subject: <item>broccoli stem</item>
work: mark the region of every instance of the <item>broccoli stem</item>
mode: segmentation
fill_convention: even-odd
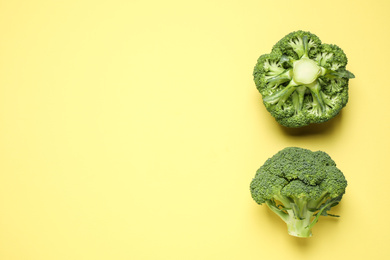
[[[339,198],[336,198],[331,200],[328,203],[322,206],[321,207],[321,208],[316,214],[314,219],[310,224],[308,227],[310,229],[318,222],[319,218],[322,214],[323,212],[327,210],[327,208],[332,206],[337,205],[340,200]],[[339,216],[327,213],[326,215],[337,217]]]
[[[324,111],[325,113],[326,105],[322,95],[320,83],[319,85],[318,81],[316,81],[311,84],[307,85],[307,86],[311,92],[313,98],[313,102],[315,105],[315,109],[317,109],[317,113],[321,115]]]
[[[345,69],[339,69],[335,71],[328,69],[322,68],[321,75],[321,76],[325,76],[328,78],[333,79],[342,78],[351,79],[355,78],[354,74],[349,71]]]
[[[291,80],[288,85],[284,88],[278,91],[271,95],[266,97],[263,99],[264,101],[265,102],[273,104],[278,103],[279,107],[280,105],[281,107],[288,98],[296,89],[297,84],[296,84],[294,80]]]
[[[304,199],[299,199],[293,203],[289,200],[280,196],[276,196],[276,199],[284,201],[286,205],[292,206],[292,208],[285,208],[281,209],[276,206],[275,200],[270,200],[266,201],[266,205],[286,223],[288,228],[288,233],[293,236],[300,237],[309,237],[312,235],[311,230],[312,226],[311,225],[314,212],[308,210],[306,206],[307,206],[307,201]]]
[[[281,209],[277,208],[274,201],[266,201],[266,205],[276,214],[285,222],[287,223],[287,222],[289,218],[288,214]]]
[[[302,57],[300,58],[309,58],[308,53],[309,49],[308,44],[308,38],[306,35],[302,37],[303,45],[303,49],[304,53]]]
[[[292,70],[290,69],[284,71],[278,75],[271,77],[267,78],[267,83],[269,83],[273,85],[278,85],[288,81],[291,80],[292,76]]]
[[[306,90],[306,87],[304,86],[301,86],[297,87],[295,92],[292,94],[292,98],[293,104],[295,111],[296,114],[302,110],[303,106],[304,95]]]
[[[311,228],[310,223],[311,225],[311,220],[313,216],[313,212],[309,211],[304,212],[304,214],[301,218],[297,218],[292,210],[287,210],[288,213],[290,217],[289,218],[286,222],[288,230],[288,233],[293,236],[305,238],[313,236],[312,235]]]
[[[293,63],[293,77],[295,81],[299,84],[305,85],[313,83],[321,74],[322,72],[321,68],[317,64],[316,62],[306,57],[302,57],[301,59]]]

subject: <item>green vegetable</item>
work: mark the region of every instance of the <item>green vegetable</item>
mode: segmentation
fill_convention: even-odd
[[[337,216],[328,213],[329,210],[340,202],[347,186],[347,182],[342,172],[337,168],[335,163],[327,153],[321,151],[313,152],[306,149],[294,147],[289,147],[280,151],[271,158],[268,159],[257,171],[250,185],[250,189],[252,197],[258,204],[265,204],[283,220],[287,225],[289,235],[300,237],[310,237],[312,234],[312,228],[318,221],[320,216]]]
[[[353,74],[346,70],[347,58],[342,49],[335,45],[329,44],[322,44],[320,39],[315,35],[309,32],[301,31],[296,31],[287,35],[274,45],[270,54],[265,54],[260,56],[254,69],[253,75],[256,86],[263,98],[263,102],[266,108],[279,123],[287,127],[300,127],[315,123],[322,123],[336,116],[340,111],[348,102],[348,85],[349,79],[354,78]]]

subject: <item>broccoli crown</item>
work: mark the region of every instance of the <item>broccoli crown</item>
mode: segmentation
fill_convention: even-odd
[[[354,78],[353,74],[345,69],[348,61],[346,55],[340,47],[330,44],[323,44],[317,36],[309,32],[301,31],[295,31],[285,36],[273,46],[271,53],[262,55],[258,59],[254,69],[253,75],[256,86],[263,98],[263,102],[266,108],[279,123],[287,127],[300,127],[314,123],[319,123],[324,122],[336,116],[340,111],[348,102],[348,83],[350,78]]]
[[[296,236],[306,237],[311,235],[311,228],[317,222],[320,215],[325,216],[335,216],[328,213],[331,208],[340,202],[347,186],[347,182],[342,172],[336,167],[336,163],[332,160],[328,154],[322,151],[313,152],[306,149],[295,147],[289,147],[280,151],[272,157],[267,160],[257,171],[250,185],[251,194],[253,199],[260,205],[265,203],[287,223],[289,229],[289,233]],[[297,221],[305,223],[302,227],[297,225]]]

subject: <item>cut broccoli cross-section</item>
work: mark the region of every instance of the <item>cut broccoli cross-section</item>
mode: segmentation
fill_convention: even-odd
[[[271,53],[260,56],[254,70],[254,79],[257,87],[263,97],[263,101],[267,109],[276,120],[283,125],[289,127],[299,127],[314,123],[319,123],[327,121],[337,115],[346,104],[348,100],[348,83],[349,79],[354,78],[353,74],[345,69],[347,62],[347,58],[344,53],[338,46],[334,45],[322,44],[319,38],[310,32],[298,31],[287,35],[274,46]]]

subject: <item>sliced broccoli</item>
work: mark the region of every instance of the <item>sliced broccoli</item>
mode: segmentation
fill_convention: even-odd
[[[294,147],[289,147],[280,151],[272,157],[267,160],[257,171],[250,185],[250,189],[252,197],[258,204],[265,204],[283,220],[287,225],[289,235],[300,237],[310,237],[312,234],[312,228],[318,221],[320,216],[337,216],[328,213],[329,210],[340,202],[347,186],[347,182],[342,172],[337,168],[335,163],[327,153],[321,151],[313,152],[306,149]]]
[[[315,35],[309,32],[301,31],[296,31],[287,35],[274,45],[270,54],[261,55],[257,61],[253,74],[255,83],[263,98],[263,102],[266,108],[279,123],[287,127],[300,127],[315,123],[322,123],[336,116],[340,111],[348,102],[348,80],[355,77],[352,73],[346,70],[347,58],[342,49],[335,45],[327,44],[322,44],[320,39]]]

